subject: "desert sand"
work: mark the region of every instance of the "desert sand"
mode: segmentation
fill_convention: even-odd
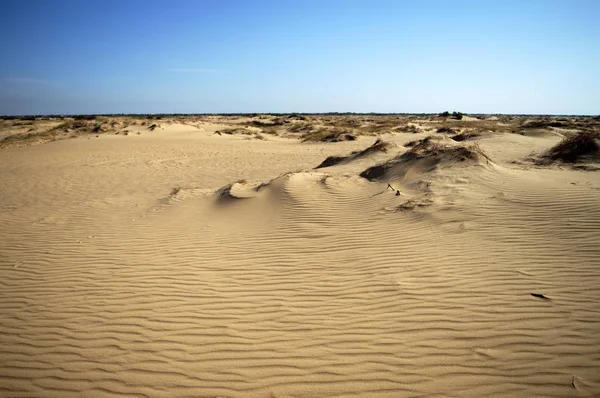
[[[594,130],[596,122],[574,118],[536,124],[525,117],[465,118],[357,116],[242,116],[147,119],[127,117],[64,122],[60,119],[3,121],[0,145],[0,397],[21,397],[595,397],[600,396],[600,175],[594,157],[578,163],[539,161],[548,150],[583,127]],[[331,155],[329,166],[316,168]]]

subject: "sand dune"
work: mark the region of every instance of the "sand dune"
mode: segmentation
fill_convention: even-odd
[[[430,132],[386,134],[387,150],[356,157],[375,142],[375,136],[360,136],[354,141],[309,144],[272,135],[261,141],[237,135],[214,135],[223,126],[218,119],[195,124],[166,123],[148,134],[147,126],[131,127],[129,136],[111,134],[3,149],[0,153],[1,212],[0,283],[0,396],[81,397],[115,396],[232,397],[375,397],[488,396],[591,397],[600,395],[600,173],[540,165],[523,160],[555,145],[561,137],[550,134],[536,136],[491,132],[478,137],[477,146],[445,137],[405,149],[406,142],[425,138]],[[313,169],[330,156],[346,159],[331,166]]]

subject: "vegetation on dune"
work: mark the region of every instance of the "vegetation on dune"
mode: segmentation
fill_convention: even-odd
[[[180,192],[182,188],[180,187],[174,187],[171,191],[169,197],[174,197]]]
[[[288,114],[287,119],[294,120],[308,120],[306,116],[300,115],[296,113],[293,113],[289,115]]]
[[[18,132],[7,136],[0,140],[0,147],[16,146],[27,145],[75,137],[87,134],[100,134],[109,132],[113,132],[128,125],[129,119],[119,120],[107,118],[100,118],[94,115],[82,115],[71,118],[55,119],[50,121],[41,119],[24,123],[31,123],[31,128],[26,132]],[[7,127],[10,130],[24,126],[23,122],[16,122]],[[52,125],[58,121],[61,122],[56,125]]]
[[[288,127],[288,131],[290,132],[299,133],[304,133],[312,130],[312,125],[307,123],[295,123]]]
[[[457,146],[444,144],[434,137],[427,137],[416,142],[411,149],[384,163],[373,166],[363,171],[360,176],[371,181],[379,180],[384,177],[388,171],[396,167],[416,161],[420,159],[428,158],[433,160],[437,164],[443,161],[450,162],[464,162],[470,160],[485,159],[490,162],[489,156],[476,144],[465,146],[461,145]]]
[[[84,119],[79,119],[75,120],[68,120],[53,128],[52,131],[60,131],[77,130],[90,129],[94,129],[98,130],[102,124],[99,123],[92,126],[89,122]]]
[[[453,111],[451,115],[448,111],[444,111],[437,116],[446,118],[451,117],[457,120],[461,120],[463,118],[464,114],[460,112]]]
[[[4,137],[0,142],[0,147],[4,147],[17,144],[26,144],[31,143],[37,141],[47,141],[56,139],[56,134],[49,131],[44,132],[35,132],[24,134],[14,134]]]
[[[280,120],[265,121],[259,120],[253,120],[251,121],[243,124],[249,125],[255,127],[261,127],[259,128],[266,127],[279,126],[286,123]]]
[[[253,137],[260,140],[266,140],[266,139],[263,135],[258,132],[249,130],[244,128],[228,128],[226,129],[219,130],[214,133],[215,134],[220,135],[224,134],[229,135],[242,135],[250,137]]]
[[[542,129],[552,127],[558,128],[563,127],[563,128],[568,127],[571,125],[567,122],[555,120],[540,120],[530,120],[523,123],[520,127],[526,129]]]
[[[453,129],[449,127],[441,127],[436,130],[437,133],[442,134],[456,134],[456,131]]]
[[[402,146],[409,147],[414,147],[418,145],[427,145],[436,142],[436,143],[442,139],[438,136],[430,135],[422,139],[413,140],[406,143]]]
[[[230,135],[238,134],[245,135],[251,135],[254,133],[253,132],[247,129],[241,128],[228,128],[226,129],[222,129],[215,132],[215,134],[219,134],[219,135],[223,134]]]
[[[333,166],[338,164],[343,163],[362,158],[375,153],[382,152],[387,152],[391,144],[380,139],[377,139],[374,144],[365,149],[361,151],[352,151],[349,155],[345,156],[330,156],[325,159],[322,163],[315,167],[316,169]]]
[[[405,147],[412,147],[418,144],[420,140],[413,140],[411,141],[410,141],[404,144]]]
[[[421,129],[412,124],[407,124],[407,125],[396,127],[394,130],[399,132],[415,134],[421,132]]]
[[[73,116],[74,120],[94,120],[98,117],[95,115],[77,115]]]
[[[311,130],[303,134],[302,134],[300,138],[302,142],[333,142],[348,141],[352,141],[357,140],[352,130],[344,129],[330,129],[320,128],[322,129]]]
[[[472,132],[466,132],[460,133],[450,137],[451,138],[455,141],[459,142],[473,138],[479,137],[480,135],[479,133],[470,131]]]
[[[218,134],[240,134],[259,139],[263,139],[269,135],[296,138],[303,142],[336,142],[356,139],[359,136],[378,136],[386,134],[408,133],[413,134],[425,131],[436,131],[441,134],[447,134],[455,141],[468,140],[487,132],[508,133],[535,136],[543,134],[545,129],[555,135],[555,129],[563,129],[562,134],[579,131],[592,132],[600,129],[600,119],[596,117],[576,116],[487,115],[472,115],[468,119],[460,112],[446,112],[438,114],[419,115],[397,114],[362,114],[340,113],[304,114],[236,114],[218,115],[214,114],[190,115],[103,115],[0,117],[0,143],[1,147],[32,144],[89,134],[118,133],[125,136],[125,129],[130,125],[143,126],[150,130],[162,128],[161,124],[176,123],[202,128],[203,122],[226,125]]]
[[[574,163],[584,159],[592,157],[597,159],[600,158],[600,132],[596,131],[584,131],[564,138],[563,140],[553,147],[549,149],[546,153],[542,155],[542,160],[551,162],[554,161],[560,161],[568,163]]]

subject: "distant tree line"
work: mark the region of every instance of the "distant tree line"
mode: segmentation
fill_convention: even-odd
[[[461,120],[463,118],[464,114],[460,112],[453,111],[451,115],[448,111],[445,111],[441,113],[437,116],[448,118],[449,117],[451,117],[457,120]]]
[[[465,114],[460,112],[451,112],[446,111],[438,114],[431,113],[381,112],[291,112],[284,113],[278,112],[253,113],[253,112],[229,113],[166,113],[144,114],[129,113],[109,114],[62,114],[14,115],[0,115],[0,120],[34,120],[52,118],[70,118],[82,120],[93,120],[97,117],[122,117],[126,116],[159,120],[165,117],[206,116],[238,116],[255,117],[261,115],[286,116],[289,115],[297,116],[301,115],[306,116],[345,116],[354,115],[358,116],[362,115],[369,116],[428,116],[451,117],[460,121]],[[598,120],[600,116],[586,115],[556,115],[534,114],[511,114],[491,113],[489,114],[469,114],[472,116],[482,118],[492,116],[533,116],[566,117],[570,116],[585,117],[590,117]]]

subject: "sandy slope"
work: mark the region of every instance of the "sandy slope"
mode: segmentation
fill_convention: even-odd
[[[177,124],[138,135],[75,139],[0,151],[0,237],[0,396],[79,397],[115,396],[262,397],[599,396],[600,384],[600,173],[533,167],[511,163],[557,142],[559,138],[500,134],[484,137],[479,143],[493,161],[443,162],[435,169],[420,163],[373,183],[357,174],[406,150],[400,145],[418,135],[385,136],[396,148],[342,165],[313,170],[326,157],[368,147],[374,138],[334,144],[302,144],[296,141],[271,137],[266,141],[211,134],[220,126],[205,124],[201,129]],[[399,197],[386,188],[388,181],[403,193]],[[545,294],[548,299],[534,298],[530,293]]]

